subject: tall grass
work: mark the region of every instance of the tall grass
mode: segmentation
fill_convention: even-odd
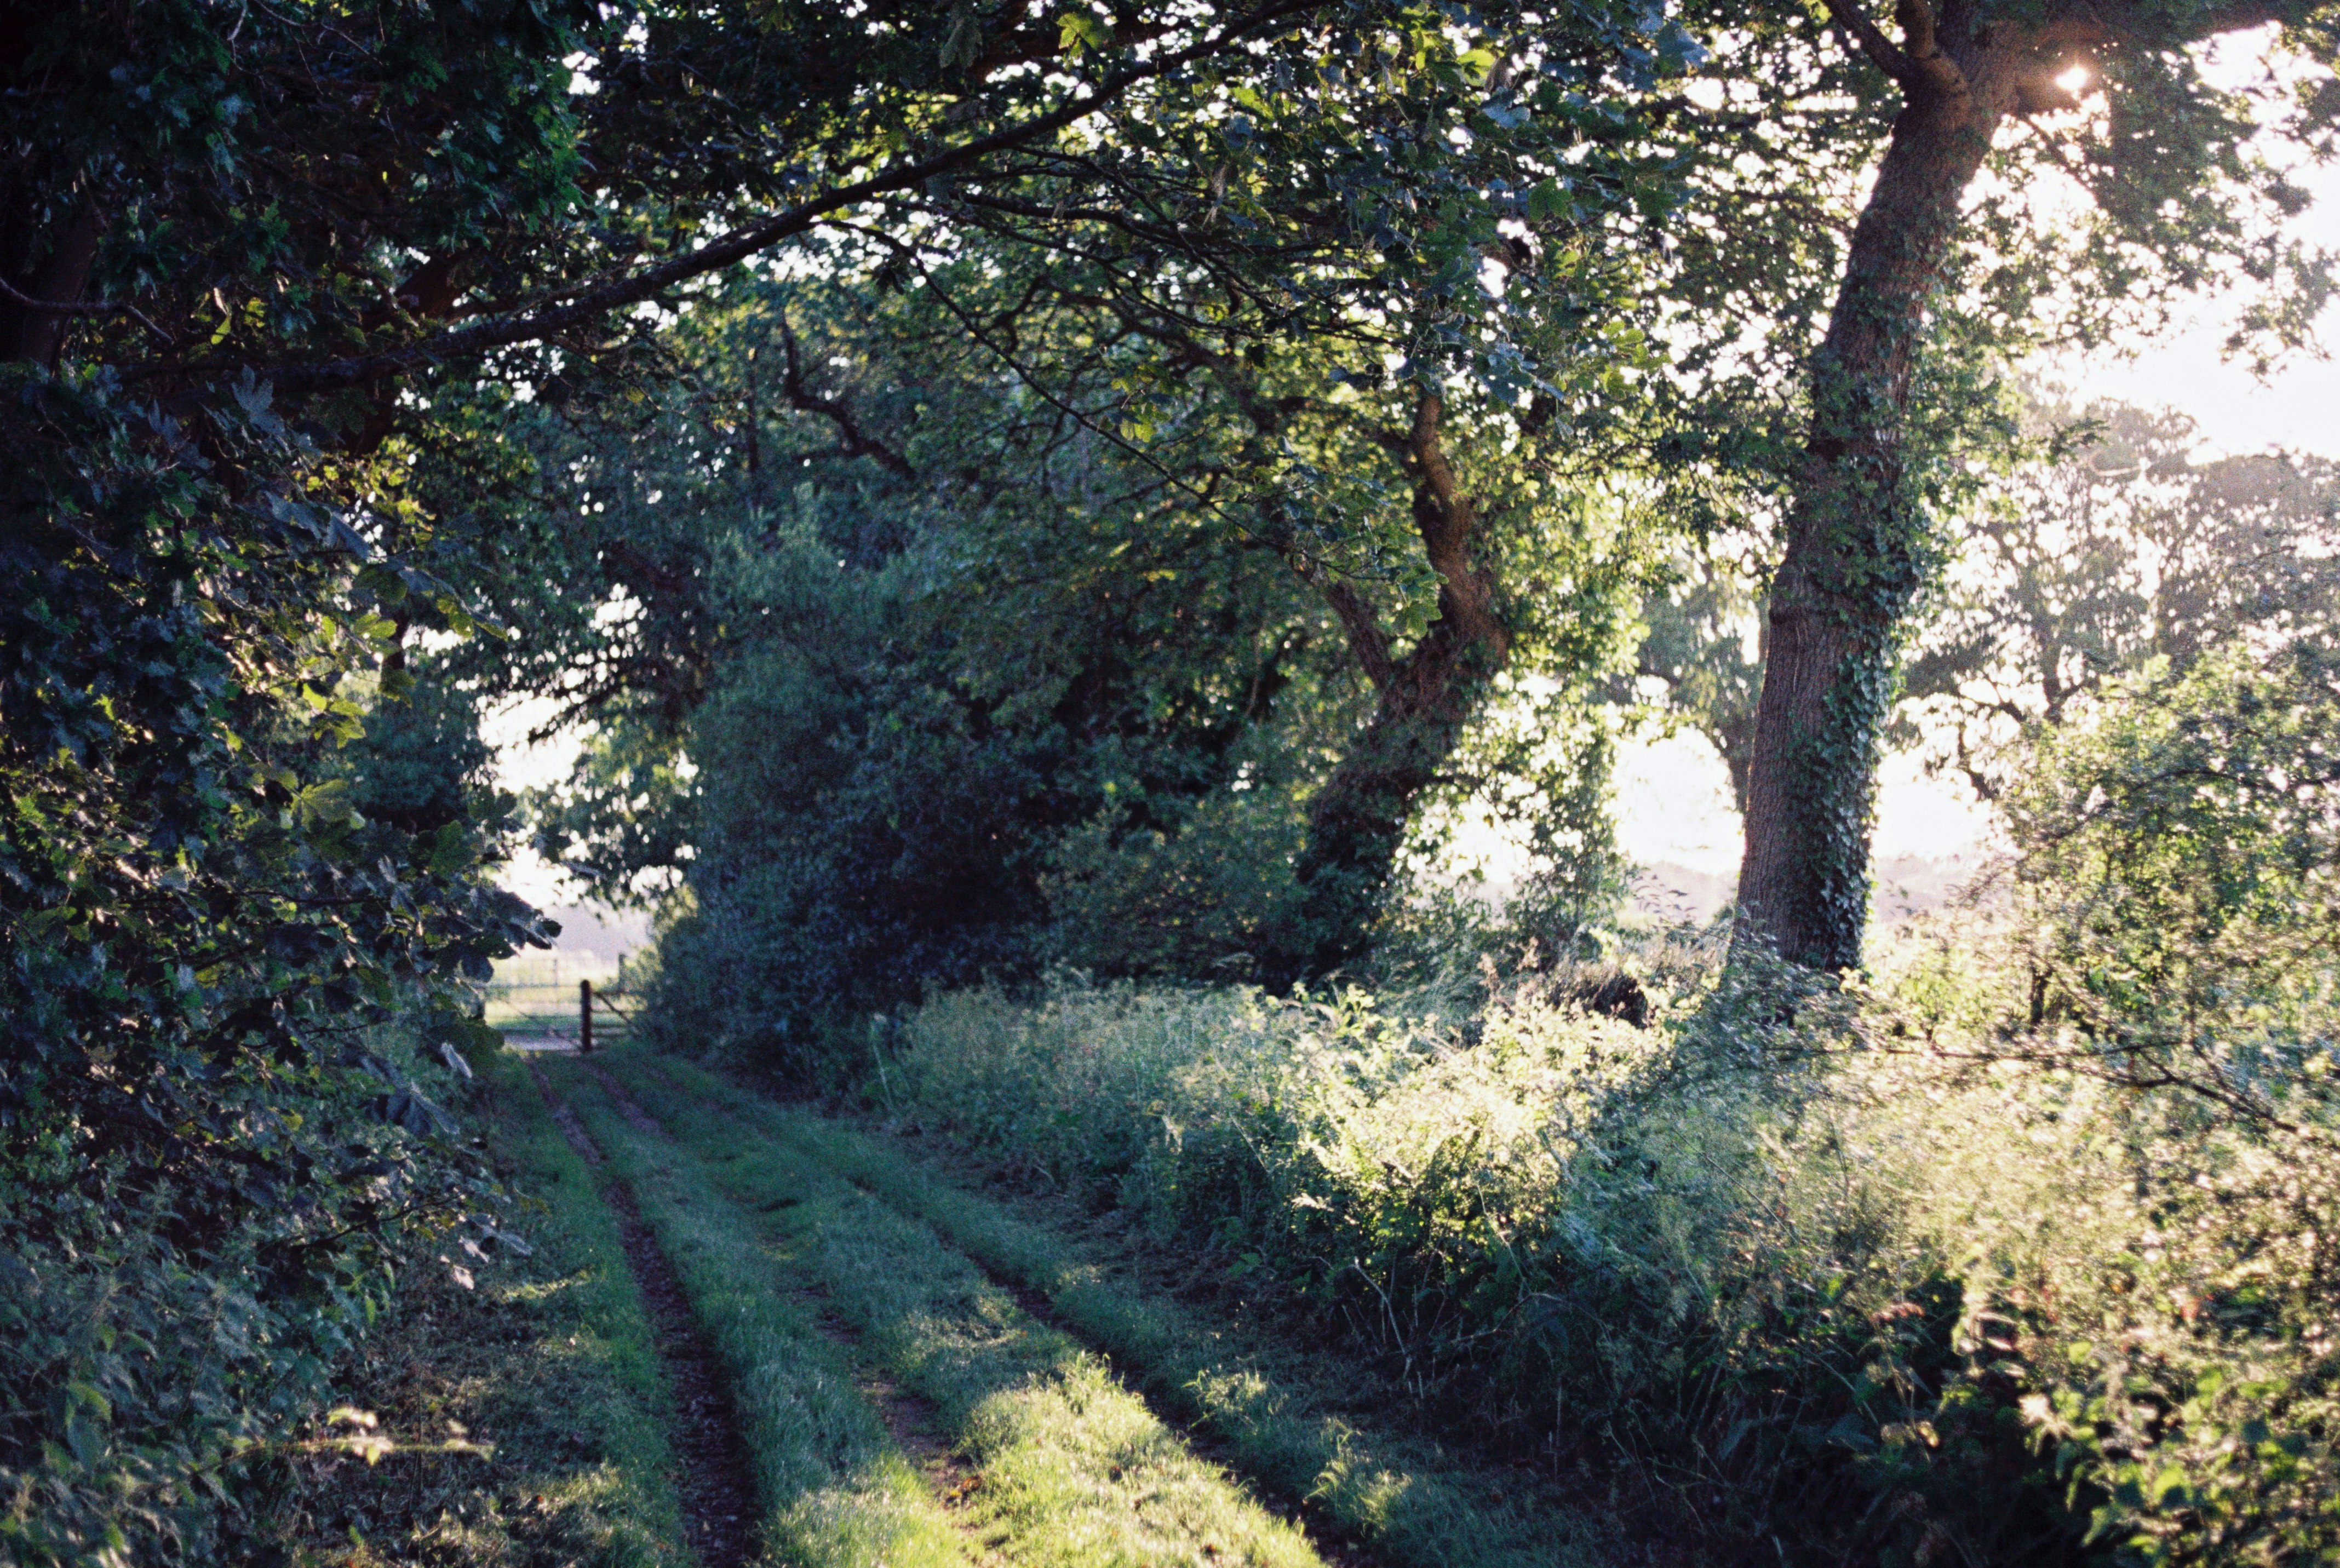
[[[1720,1546],[1776,1538],[1791,1553],[1857,1550],[1916,1561],[1953,1543],[1996,1556],[2057,1558],[2107,1541],[2186,1556],[2226,1541],[2331,1540],[2332,1305],[2308,1256],[2335,1225],[2329,1147],[1993,1047],[2013,936],[2005,925],[1967,916],[1905,938],[1868,990],[1829,995],[1787,978],[1655,959],[1676,977],[1644,1029],[1556,1002],[1549,976],[1502,990],[1464,1027],[1352,993],[1330,999],[1066,987],[1028,1006],[982,991],[942,997],[909,1017],[891,1068],[903,1109],[1090,1204],[1119,1206],[1167,1245],[1198,1249],[1381,1352],[1433,1400],[1462,1403],[1522,1444],[1619,1455],[1654,1508]]]

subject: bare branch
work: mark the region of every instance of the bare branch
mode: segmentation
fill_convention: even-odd
[[[1888,76],[1907,87],[1917,86],[1923,78],[1915,61],[1891,42],[1858,7],[1853,0],[1826,0],[1827,9],[1833,19],[1869,60]]]
[[[39,299],[25,294],[0,277],[0,295],[25,310],[71,316],[88,317],[124,314],[130,316],[166,344],[175,341],[132,303],[118,301],[62,302]]]
[[[838,454],[848,458],[869,456],[902,478],[916,478],[916,471],[905,457],[862,430],[849,404],[843,399],[814,393],[804,381],[798,343],[785,313],[779,321],[786,366],[784,391],[791,406],[801,412],[819,414],[837,427],[839,438]]]

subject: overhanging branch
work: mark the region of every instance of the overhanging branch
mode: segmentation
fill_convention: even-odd
[[[798,342],[784,313],[779,322],[786,364],[784,390],[791,406],[801,412],[816,413],[828,420],[839,432],[838,454],[848,458],[868,456],[902,478],[916,478],[915,470],[904,456],[864,432],[847,401],[813,392],[804,380]]]
[[[1829,14],[1870,63],[1890,78],[1907,87],[1914,87],[1921,79],[1915,61],[1886,37],[1882,31],[1850,0],[1825,0]]]
[[[838,187],[722,235],[701,247],[626,275],[587,287],[566,303],[477,323],[381,352],[318,362],[208,366],[198,363],[152,367],[145,374],[242,371],[273,381],[281,392],[300,392],[360,384],[410,372],[424,364],[552,337],[759,253],[810,230],[824,219],[874,198],[923,184],[1064,128],[1104,108],[1143,82],[1170,75],[1254,34],[1322,8],[1329,0],[1269,0],[1241,18],[1183,48],[1110,72],[1095,88],[1047,112],[967,143]]]

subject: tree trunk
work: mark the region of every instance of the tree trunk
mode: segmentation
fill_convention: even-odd
[[[1905,99],[1874,188],[1858,223],[1829,327],[1811,372],[1811,425],[1788,519],[1787,548],[1769,600],[1767,655],[1748,779],[1738,930],[1800,965],[1831,970],[1858,966],[1868,910],[1869,831],[1881,734],[1895,698],[1899,625],[1922,583],[1928,550],[1925,521],[1905,490],[1904,419],[1930,307],[1956,242],[1961,197],[1982,164],[2003,113],[1994,52],[1935,46],[1929,29],[1899,56]]]
[[[1478,515],[1444,460],[1438,433],[1441,399],[1428,394],[1419,402],[1413,429],[1397,444],[1414,483],[1413,514],[1431,563],[1440,575],[1439,614],[1403,660],[1393,660],[1374,610],[1349,583],[1334,582],[1324,591],[1344,625],[1359,664],[1377,690],[1377,706],[1363,734],[1311,802],[1308,839],[1294,871],[1302,891],[1299,919],[1272,978],[1283,983],[1337,968],[1363,950],[1383,900],[1414,803],[1437,780],[1493,678],[1507,662],[1512,637],[1495,607],[1494,580],[1473,558]]]

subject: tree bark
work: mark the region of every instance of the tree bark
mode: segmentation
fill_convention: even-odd
[[[1412,431],[1394,440],[1415,487],[1412,511],[1431,563],[1440,576],[1439,614],[1403,660],[1395,659],[1373,607],[1348,582],[1332,582],[1324,590],[1349,636],[1353,654],[1378,693],[1374,712],[1359,739],[1311,802],[1308,838],[1294,871],[1301,888],[1299,918],[1274,978],[1283,983],[1334,970],[1363,950],[1383,904],[1412,810],[1423,791],[1437,781],[1492,679],[1505,667],[1513,639],[1497,607],[1494,577],[1475,558],[1478,511],[1445,461],[1439,434],[1442,402],[1433,393],[1419,401]]]
[[[2063,74],[2077,65],[2105,76],[2101,53],[2168,52],[2232,30],[2299,19],[2306,10],[2290,0],[2243,0],[2181,7],[2056,0],[2019,6],[1986,0],[1896,0],[1897,45],[1849,0],[1822,0],[1832,19],[1859,52],[1899,87],[1903,104],[1854,235],[1828,331],[1810,373],[1810,427],[1787,521],[1787,548],[1767,613],[1770,640],[1750,770],[1739,933],[1804,966],[1833,970],[1858,966],[1867,914],[1869,841],[1876,764],[1895,691],[1900,624],[1922,581],[1929,551],[1924,521],[1906,488],[1906,412],[1929,313],[1958,239],[1962,199],[2007,118],[2077,106]]]
[[[1957,241],[1960,204],[2027,67],[2037,70],[2036,51],[2011,39],[1988,49],[1946,25],[1966,8],[1947,7],[1941,38],[1921,7],[1903,4],[1906,45],[1897,50],[1856,18],[1847,30],[1901,85],[1904,100],[1874,187],[1858,223],[1828,332],[1810,374],[1810,427],[1787,521],[1787,547],[1768,604],[1768,648],[1747,785],[1739,932],[1800,965],[1831,970],[1859,966],[1868,910],[1869,830],[1881,735],[1894,700],[1899,626],[1923,581],[1927,546],[1924,521],[1905,489],[1905,417],[1929,312]]]

